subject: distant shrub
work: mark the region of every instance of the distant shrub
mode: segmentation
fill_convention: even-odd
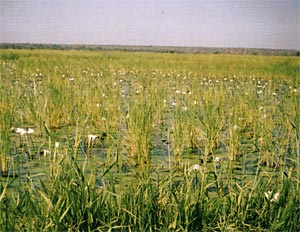
[[[8,60],[15,60],[19,58],[19,55],[15,53],[9,52],[11,53],[2,53],[0,56],[1,59]]]

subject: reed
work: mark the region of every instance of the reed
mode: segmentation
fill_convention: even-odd
[[[0,121],[0,147],[2,175],[0,179],[0,227],[7,231],[31,230],[68,231],[208,231],[222,230],[255,231],[299,231],[300,211],[298,206],[300,202],[299,104],[300,88],[299,57],[281,57],[218,55],[109,52],[32,50],[1,50]],[[33,128],[35,133],[21,137],[10,130],[14,128]],[[95,135],[96,139],[92,142],[88,141],[88,135]]]
[[[1,170],[2,176],[6,176],[13,175],[12,173],[8,173],[7,164],[6,164],[8,160],[6,160],[10,158],[9,154],[10,152],[10,136],[12,124],[12,119],[14,116],[15,107],[15,103],[11,100],[12,92],[12,91],[7,84],[6,86],[5,78],[8,78],[7,73],[2,73],[4,74],[0,75],[0,80],[3,85],[1,88],[0,95],[0,120],[1,124],[0,131],[0,150]]]

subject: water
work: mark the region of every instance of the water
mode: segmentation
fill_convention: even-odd
[[[53,166],[53,159],[60,160],[70,158],[71,154],[74,154],[76,161],[84,170],[87,173],[94,170],[99,178],[97,183],[99,186],[103,185],[103,180],[100,175],[118,160],[118,161],[111,169],[117,181],[121,176],[128,182],[137,175],[138,166],[126,152],[129,148],[124,144],[116,144],[116,141],[122,141],[126,140],[127,125],[125,120],[119,121],[119,130],[118,135],[111,134],[107,131],[101,131],[98,138],[89,149],[87,145],[87,133],[88,129],[82,128],[80,133],[85,135],[80,138],[80,143],[75,151],[74,146],[77,130],[76,126],[63,127],[51,130],[54,136],[50,139],[46,133],[35,128],[35,133],[30,135],[22,136],[12,132],[10,137],[11,145],[10,153],[7,157],[7,165],[9,172],[9,187],[13,188],[22,182],[29,182],[35,185],[39,185],[39,179],[46,180],[51,174]],[[156,176],[156,173],[167,174],[175,167],[180,171],[191,168],[194,164],[203,165],[203,156],[204,146],[195,148],[189,147],[185,147],[179,160],[174,158],[174,146],[171,133],[173,129],[172,118],[174,114],[173,98],[165,104],[167,104],[163,118],[155,123],[151,137],[151,143],[150,150],[151,162],[148,168],[149,172]],[[204,170],[209,174],[213,173],[224,176],[221,178],[226,178],[226,173],[230,168],[238,180],[246,177],[250,179],[257,174],[257,171],[274,172],[274,168],[265,167],[260,161],[263,155],[258,151],[253,150],[253,144],[244,138],[241,145],[243,152],[243,157],[238,157],[236,161],[230,161],[226,147],[221,141],[218,148],[214,149],[214,155],[210,155]],[[123,119],[127,117],[130,105],[130,100],[133,94],[130,80],[124,80],[120,83],[121,101],[121,111]],[[296,159],[292,159],[288,157],[284,157],[283,164],[277,165],[276,172],[279,176],[281,172],[290,168],[299,168]],[[0,177],[2,187],[7,182],[8,178]],[[279,129],[278,131],[274,131],[273,136],[280,137],[282,133]],[[22,125],[23,128],[32,128],[31,125]],[[57,140],[60,143],[58,147],[54,147]]]
[[[44,134],[35,134],[24,136],[20,136],[15,133],[11,133],[11,154],[7,158],[8,168],[11,181],[10,188],[21,182],[32,182],[38,185],[39,179],[47,179],[51,174],[54,156],[58,160],[65,158],[69,158],[74,146],[72,137],[65,134],[75,129],[69,128],[61,128],[56,131],[58,141],[62,141],[56,149],[54,140],[49,145],[49,138]],[[117,154],[117,145],[112,143],[109,138],[100,135],[99,139],[95,140],[91,148],[87,148],[87,138],[82,138],[76,151],[76,160],[80,167],[85,167],[85,171],[94,170],[100,173],[102,172],[118,159],[123,161],[115,165],[111,171],[117,175],[121,173],[124,177],[129,179],[135,175],[137,167],[136,164],[131,163],[131,159],[124,153]],[[150,172],[168,173],[175,166],[183,169],[191,167],[195,164],[201,164],[202,160],[202,152],[198,149],[186,148],[184,151],[179,163],[174,157],[172,149],[172,144],[168,141],[168,137],[165,133],[157,132],[152,136],[151,161],[149,168]],[[212,171],[224,174],[229,164],[233,168],[233,172],[238,176],[243,176],[245,175],[252,176],[256,174],[258,168],[266,168],[260,165],[259,161],[259,157],[257,153],[248,153],[235,162],[230,161],[228,157],[224,146],[220,146],[219,150],[216,150],[216,155],[220,160],[209,159],[206,166],[208,173]],[[286,167],[294,165],[291,160],[287,160]],[[7,178],[1,177],[2,186],[7,180]],[[49,149],[51,154],[46,153],[45,157],[43,151]]]

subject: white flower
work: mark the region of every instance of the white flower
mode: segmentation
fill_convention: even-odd
[[[21,135],[25,135],[27,132],[25,129],[21,128],[16,128],[15,132]]]
[[[28,130],[21,128],[13,128],[15,127],[11,128],[11,131],[17,133],[21,135],[21,136],[34,133],[34,129],[30,128],[26,129]]]
[[[187,111],[188,108],[185,106],[183,108],[182,106],[182,111]]]
[[[45,158],[47,156],[50,155],[50,151],[45,149],[41,151],[41,155],[42,153]]]
[[[279,193],[277,192],[272,196],[272,191],[266,191],[268,192],[264,192],[265,197],[268,199],[270,199],[271,197],[273,198],[269,201],[271,202],[278,201],[279,197]]]
[[[94,141],[98,136],[97,135],[89,134],[88,137],[89,142],[90,141]]]
[[[279,197],[279,193],[277,192],[273,195],[273,199],[272,197],[271,202],[274,201],[278,201]]]
[[[219,156],[215,157],[214,162],[220,162],[221,161],[221,157],[217,157]]]
[[[196,171],[200,170],[200,165],[199,164],[195,164],[191,167],[191,171]]]
[[[55,147],[58,148],[60,143],[59,142],[55,142]]]
[[[88,148],[91,148],[93,146],[94,142],[97,138],[100,138],[96,135],[90,134],[88,136]]]
[[[27,129],[27,134],[30,134],[34,133],[34,129],[30,128]]]
[[[272,193],[272,191],[266,191],[268,192],[264,192],[265,197],[268,199],[269,199],[269,195],[273,194]]]

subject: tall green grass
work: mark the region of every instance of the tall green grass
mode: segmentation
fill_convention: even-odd
[[[150,53],[16,50],[2,50],[1,66],[0,107],[1,135],[0,146],[2,176],[9,175],[14,178],[1,177],[0,212],[0,227],[7,231],[29,230],[74,231],[149,231],[254,230],[295,231],[300,229],[299,192],[300,163],[299,144],[300,123],[299,106],[300,87],[299,57],[280,57],[217,55],[165,54]],[[25,138],[11,132],[12,127],[34,128],[36,133]],[[95,143],[96,148],[86,146],[88,134],[100,135]],[[41,152],[46,149],[50,151],[50,157],[40,157]],[[25,159],[29,152],[32,159]],[[20,178],[13,173],[20,173]]]
[[[8,195],[1,199],[1,224],[3,229],[7,231],[28,229],[33,230],[71,231],[76,230],[88,231],[93,230],[116,230],[171,231],[175,230],[186,231],[215,230],[285,230],[292,231],[299,230],[299,193],[290,173],[283,173],[275,184],[270,187],[270,182],[274,182],[274,176],[264,177],[264,174],[257,172],[253,179],[239,179],[229,171],[226,176],[221,177],[215,172],[207,174],[200,170],[190,171],[186,166],[182,171],[177,170],[165,176],[156,175],[139,179],[132,179],[132,184],[128,185],[122,182],[114,184],[111,174],[101,175],[101,181],[107,184],[96,185],[99,176],[92,174],[85,174],[79,165],[74,160],[67,158],[58,163],[53,170],[53,176],[46,181],[41,181],[39,187],[28,184],[19,185],[15,194]],[[274,193],[269,199],[265,197],[264,192],[268,191],[271,187]],[[273,201],[272,197],[278,191],[279,198]],[[215,191],[211,192],[214,187]]]

